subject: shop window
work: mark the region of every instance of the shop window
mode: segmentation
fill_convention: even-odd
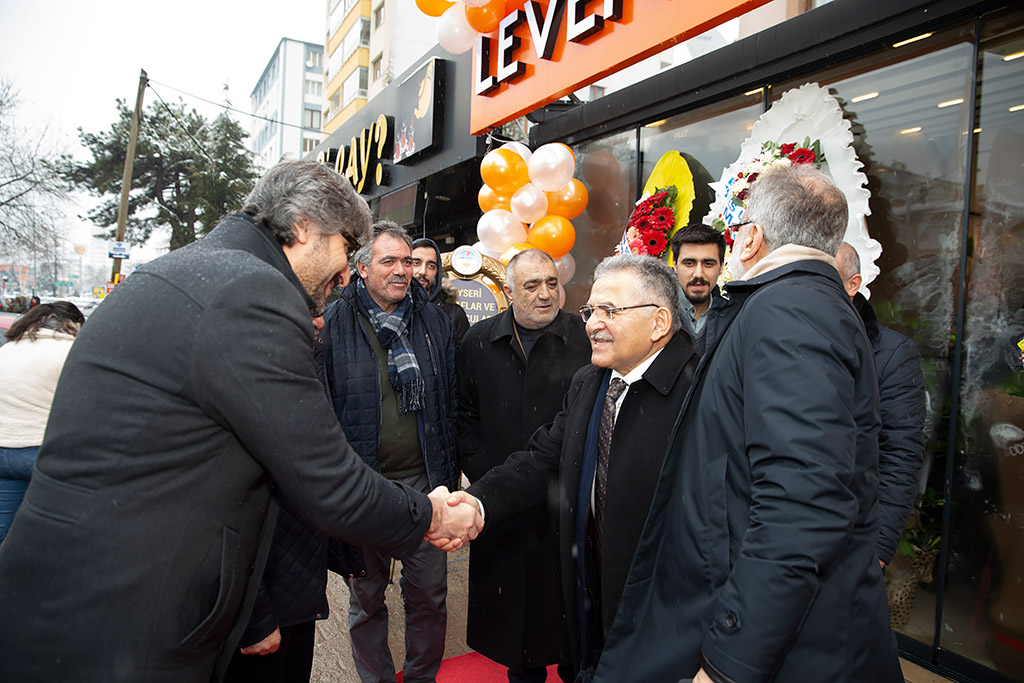
[[[317,129],[321,129],[321,110],[306,108],[303,113],[303,127],[308,128]]]
[[[572,222],[576,231],[576,242],[572,252],[576,265],[576,271],[572,280],[565,285],[566,295],[564,310],[576,311],[589,297],[593,271],[601,260],[614,252],[636,199],[636,134],[631,130],[573,148],[577,161],[575,175],[588,189],[589,199],[586,211]]]
[[[384,2],[380,2],[373,11],[373,24],[374,30],[378,29],[384,24],[385,14]]]

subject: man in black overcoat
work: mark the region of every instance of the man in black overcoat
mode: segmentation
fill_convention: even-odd
[[[558,480],[560,570],[572,661],[583,680],[588,680],[617,611],[634,549],[644,524],[673,425],[690,385],[698,360],[687,334],[680,331],[680,289],[675,272],[666,264],[650,256],[623,255],[608,258],[598,266],[588,303],[580,309],[592,347],[591,364],[577,371],[558,414],[551,424],[537,430],[524,450],[513,454],[470,486],[467,493],[481,501],[490,525],[546,500],[552,478]],[[452,503],[473,498],[461,491],[448,499]],[[491,619],[504,620],[504,614],[494,614]]]
[[[504,312],[475,324],[464,339],[459,356],[459,463],[471,483],[526,445],[531,435],[555,417],[576,370],[589,363],[591,348],[581,317],[560,310],[558,273],[553,259],[542,251],[530,249],[513,256],[507,267],[505,292],[511,304]],[[470,555],[467,643],[475,650],[508,667],[509,682],[546,681],[546,665],[568,661],[564,610],[558,566],[557,519],[557,477],[551,476],[548,498],[526,511],[490,525],[487,535],[471,544]]]
[[[859,290],[862,282],[860,258],[853,246],[844,241],[836,255],[837,267],[845,288],[864,324],[873,352],[879,389],[881,426],[879,432],[879,533],[876,549],[883,568],[892,561],[916,498],[918,478],[924,455],[925,389],[920,353],[914,341],[880,323],[873,306]]]
[[[707,347],[677,426],[617,615],[596,673],[597,683],[692,679],[698,683],[828,681],[832,683],[891,683],[902,680],[895,638],[888,625],[887,597],[875,549],[878,529],[878,393],[871,348],[860,319],[843,290],[833,259],[848,225],[845,196],[825,174],[810,166],[791,166],[763,174],[753,185],[729,264],[735,280],[726,287],[730,302],[709,320]]]
[[[347,443],[314,371],[312,315],[319,313],[332,286],[347,281],[347,255],[370,230],[370,212],[348,182],[325,165],[288,161],[272,168],[256,185],[241,212],[225,218],[207,237],[137,269],[97,310],[74,343],[58,385],[32,484],[0,552],[0,681],[102,683],[203,682],[218,678],[247,622],[274,527],[273,489],[278,488],[301,516],[331,535],[406,555],[418,548],[427,530],[470,536],[473,511],[466,507],[461,531],[440,522],[446,504],[385,480],[363,464]]]

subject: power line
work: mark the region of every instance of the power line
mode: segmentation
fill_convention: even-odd
[[[277,120],[248,112],[189,93],[170,85],[149,79],[150,83],[157,83],[174,91],[186,96],[226,110],[254,118],[302,130],[307,130],[306,127]]]
[[[172,117],[183,131],[192,141],[196,146],[214,165],[216,168],[216,162],[213,158],[203,147],[188,130],[173,111],[168,106],[160,95],[151,84],[152,82],[147,79],[147,85],[154,93],[163,105],[165,109]]]

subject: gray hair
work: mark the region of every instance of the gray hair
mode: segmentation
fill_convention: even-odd
[[[839,273],[844,283],[848,281],[854,276],[860,274],[861,270],[861,263],[859,255],[854,247],[847,242],[843,242],[840,246],[836,254],[836,259]]]
[[[847,202],[842,192],[824,172],[808,164],[783,167],[764,175],[752,184],[743,220],[759,224],[764,232],[765,244],[769,252],[789,243],[817,249],[831,255],[837,252],[846,230],[848,215]]]
[[[314,233],[323,235],[346,234],[358,243],[364,243],[369,235],[372,218],[368,206],[346,179],[327,166],[313,162],[285,161],[274,166],[258,181],[244,203],[241,211],[269,230],[281,245],[290,245],[296,242],[292,224],[308,220]]]
[[[382,220],[373,224],[373,228],[372,237],[369,242],[362,246],[354,256],[354,261],[368,267],[371,264],[373,256],[373,248],[376,241],[383,235],[387,234],[404,241],[412,251],[413,240],[405,229],[397,223],[387,220]]]
[[[515,291],[515,272],[519,264],[529,261],[548,261],[557,270],[557,266],[554,259],[544,251],[537,249],[527,249],[518,253],[512,257],[506,267],[506,283],[510,290]]]
[[[629,271],[635,275],[634,286],[638,301],[649,300],[669,310],[671,315],[671,332],[677,332],[681,327],[680,313],[682,309],[680,283],[675,270],[659,259],[645,255],[623,254],[605,258],[596,268],[594,274],[594,282],[607,275],[623,271]]]

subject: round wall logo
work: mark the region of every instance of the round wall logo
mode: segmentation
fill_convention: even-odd
[[[482,266],[483,262],[481,253],[473,247],[468,245],[457,247],[452,253],[450,262],[453,270],[460,275],[465,277],[469,277],[479,272]]]

